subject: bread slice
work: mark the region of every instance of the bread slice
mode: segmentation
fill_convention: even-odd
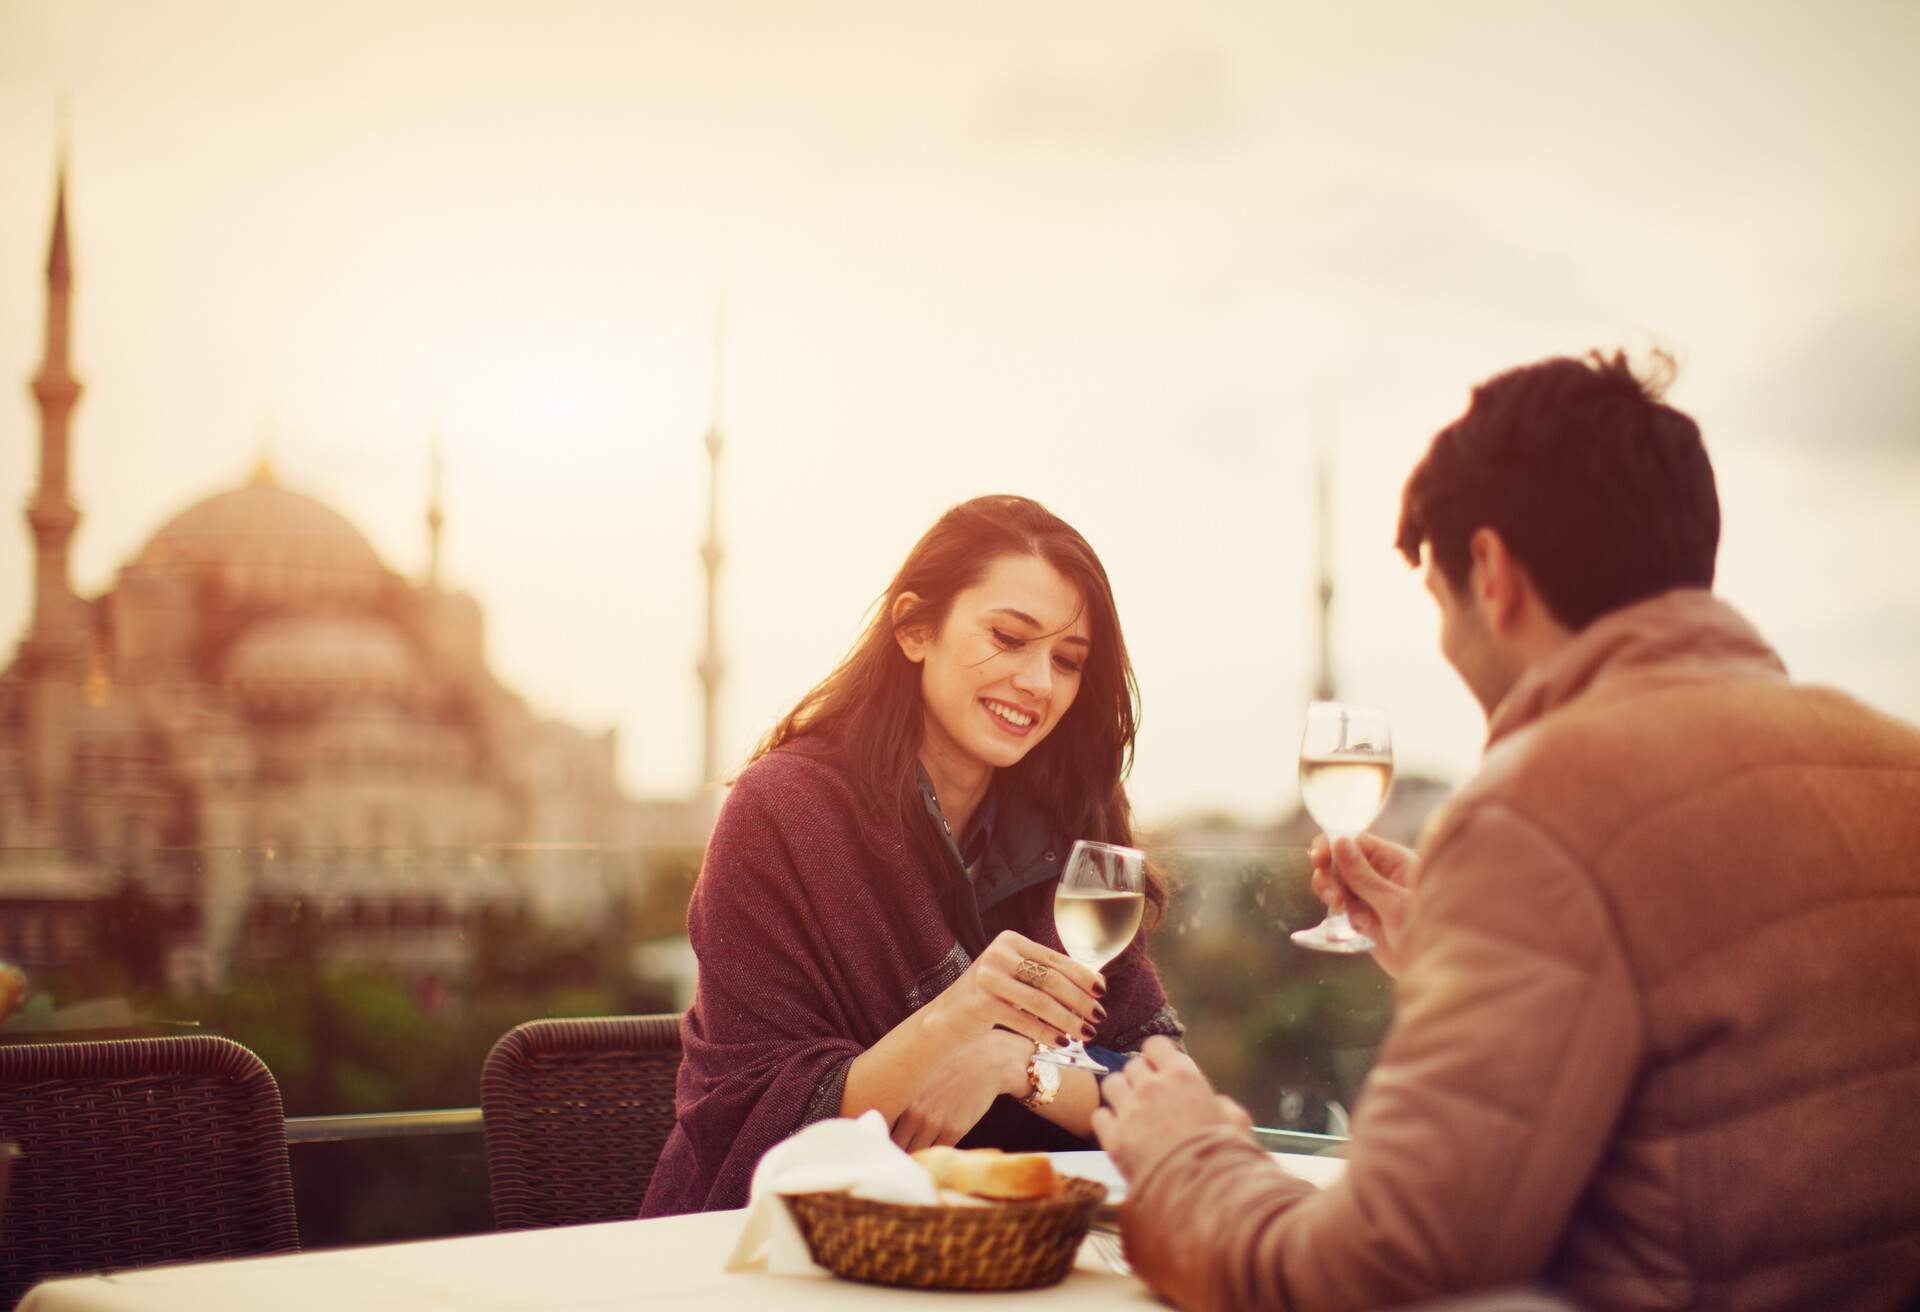
[[[1058,1178],[1050,1158],[1040,1153],[1007,1154],[995,1149],[963,1150],[939,1147],[915,1152],[914,1157],[933,1178],[938,1187],[1002,1202],[1050,1197],[1058,1188]]]
[[[940,1205],[950,1207],[992,1208],[999,1205],[997,1201],[959,1192],[950,1188],[939,1188],[938,1193],[938,1201]]]
[[[936,1186],[942,1188],[951,1188],[953,1162],[963,1155],[961,1150],[948,1146],[936,1146],[914,1152],[912,1156],[932,1178]]]

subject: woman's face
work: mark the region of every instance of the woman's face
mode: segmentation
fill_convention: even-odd
[[[1000,769],[1017,763],[1055,728],[1078,694],[1091,645],[1090,625],[1080,591],[1052,565],[1033,555],[1003,555],[993,562],[976,585],[958,593],[939,632],[902,632],[897,639],[908,658],[922,665],[922,695],[926,713],[922,754],[961,768],[974,764]]]

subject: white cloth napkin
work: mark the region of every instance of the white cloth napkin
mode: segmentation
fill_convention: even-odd
[[[770,1275],[822,1274],[823,1269],[813,1262],[802,1235],[778,1194],[842,1191],[853,1196],[888,1202],[931,1205],[939,1200],[930,1174],[890,1140],[886,1120],[872,1109],[856,1119],[832,1119],[810,1125],[768,1151],[758,1165],[751,1183],[747,1221],[725,1268],[730,1271],[754,1268],[764,1259]]]

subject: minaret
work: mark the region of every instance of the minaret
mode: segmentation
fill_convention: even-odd
[[[707,532],[701,551],[706,577],[705,646],[696,668],[704,691],[701,789],[711,789],[717,784],[720,771],[718,752],[718,697],[724,668],[719,649],[718,626],[718,578],[722,557],[718,528],[718,480],[720,460],[724,445],[721,429],[722,372],[725,328],[724,306],[716,311],[708,429],[704,440],[709,460],[709,475]]]
[[[442,497],[443,473],[442,443],[439,426],[436,422],[431,448],[430,497],[426,515],[429,551],[426,584],[429,589],[439,589],[441,542],[444,520]]]
[[[70,489],[70,417],[84,389],[71,371],[71,270],[65,194],[66,165],[63,151],[57,174],[56,197],[47,267],[47,299],[42,363],[30,384],[42,416],[38,482],[25,511],[35,550],[34,597],[27,642],[40,659],[52,664],[78,660],[86,647],[70,577],[68,548],[81,516]]]
[[[1317,670],[1313,695],[1316,700],[1330,701],[1335,699],[1336,693],[1331,661],[1331,605],[1334,593],[1331,563],[1329,475],[1329,461],[1324,444],[1319,451],[1316,462],[1316,519],[1318,546],[1317,615]]]

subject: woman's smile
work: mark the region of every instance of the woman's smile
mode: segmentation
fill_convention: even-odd
[[[1016,737],[1026,737],[1043,717],[1039,712],[1025,710],[1011,703],[990,697],[982,697],[980,703],[993,719],[999,729]]]
[[[921,757],[943,798],[953,792],[960,778],[1016,765],[1058,727],[1080,690],[1085,665],[1093,645],[1092,626],[1081,591],[1052,564],[1031,554],[1009,553],[990,561],[978,582],[958,593],[939,627],[909,627],[899,634],[902,652],[920,665],[924,721]]]

